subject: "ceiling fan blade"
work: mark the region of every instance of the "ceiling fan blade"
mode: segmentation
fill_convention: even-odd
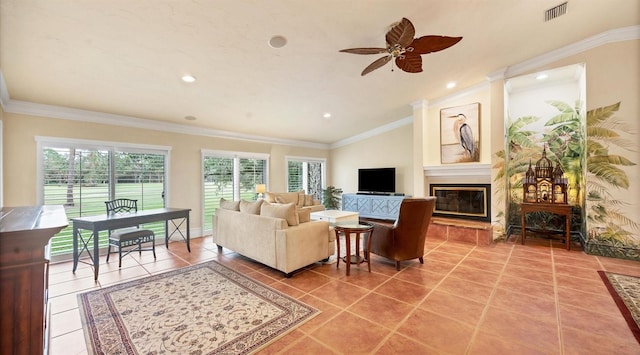
[[[398,44],[403,48],[408,46],[412,43],[415,33],[415,29],[412,23],[407,19],[403,18],[399,23],[395,25],[390,29],[386,35],[386,41],[389,46],[393,46]]]
[[[369,54],[376,54],[387,53],[387,49],[385,48],[353,48],[349,49],[345,49],[338,51],[341,52],[364,55]]]
[[[379,58],[368,66],[362,71],[361,76],[363,76],[371,72],[372,71],[381,67],[387,63],[392,59],[392,55],[390,55]]]
[[[414,49],[413,53],[421,54],[425,54],[438,51],[443,50],[452,46],[459,42],[463,37],[453,37],[432,35],[429,35],[414,39],[412,43],[407,47],[413,47]]]
[[[398,68],[406,72],[411,73],[417,73],[422,72],[422,57],[418,54],[411,54],[401,57],[397,57],[395,62]]]

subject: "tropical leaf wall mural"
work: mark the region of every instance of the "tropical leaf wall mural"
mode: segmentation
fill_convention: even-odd
[[[628,202],[615,198],[611,191],[628,189],[631,182],[624,168],[637,165],[624,155],[609,153],[614,145],[623,151],[634,152],[634,131],[626,122],[613,117],[620,107],[620,103],[587,111],[585,124],[580,112],[580,102],[574,106],[558,101],[546,102],[558,110],[558,114],[544,122],[544,131],[532,129],[542,118],[533,116],[525,116],[514,119],[507,118],[506,127],[507,149],[494,153],[494,191],[499,199],[506,200],[506,211],[499,211],[497,215],[508,236],[512,227],[520,228],[520,214],[519,205],[522,201],[522,178],[531,161],[535,162],[539,158],[543,146],[548,146],[547,155],[552,161],[560,163],[570,181],[571,190],[569,203],[574,206],[572,214],[572,233],[579,235],[587,253],[630,259],[640,260],[640,222],[624,213]],[[537,228],[547,228],[556,226],[561,230],[560,220],[548,214],[541,213],[526,223]]]
[[[557,110],[556,114],[544,121],[541,117],[531,116],[525,116],[514,119],[508,118],[506,126],[507,146],[507,152],[498,152],[497,155],[503,155],[505,159],[504,170],[497,173],[496,180],[503,175],[506,179],[507,204],[506,221],[507,226],[520,228],[521,221],[520,204],[523,200],[522,179],[530,164],[535,164],[542,154],[544,148],[548,158],[555,164],[560,164],[569,180],[570,191],[569,198],[569,203],[574,206],[571,219],[572,231],[579,233],[584,230],[582,213],[583,213],[584,198],[582,193],[584,184],[584,120],[580,111],[581,103],[577,102],[575,107],[559,101],[546,101]],[[542,212],[537,212],[528,216],[527,226],[539,231],[562,232],[564,222],[562,217],[553,214]]]
[[[634,143],[631,139],[635,134],[628,124],[614,117],[620,106],[620,102],[615,104],[591,110],[587,113],[587,143],[586,147],[587,161],[587,221],[588,225],[587,248],[587,253],[623,258],[640,260],[640,238],[638,234],[640,227],[638,221],[624,214],[622,207],[629,206],[628,202],[615,198],[611,192],[615,190],[627,190],[630,186],[630,180],[624,168],[637,165],[625,156],[610,153],[612,147],[618,147],[620,151],[634,152]]]

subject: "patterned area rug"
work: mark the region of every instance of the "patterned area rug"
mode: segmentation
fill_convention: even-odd
[[[247,354],[257,351],[316,315],[319,311],[294,299],[215,262],[212,261],[78,295],[87,349],[96,354]]]
[[[597,271],[600,275],[623,315],[636,339],[640,343],[640,278],[632,276],[602,271]]]

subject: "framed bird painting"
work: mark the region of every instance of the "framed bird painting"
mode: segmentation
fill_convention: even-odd
[[[440,135],[441,163],[445,164],[475,162],[479,162],[480,158],[480,103],[473,103],[465,105],[442,109],[440,111],[441,131]]]

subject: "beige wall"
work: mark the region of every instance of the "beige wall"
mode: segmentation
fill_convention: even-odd
[[[440,110],[447,108],[474,103],[476,102],[480,103],[480,160],[479,164],[485,164],[490,163],[492,150],[491,134],[491,130],[493,118],[491,116],[492,99],[489,85],[473,91],[466,95],[434,104],[429,104],[427,110],[426,121],[424,125],[423,166],[437,166],[441,165],[440,146]]]
[[[413,127],[411,123],[392,130],[342,147],[332,149],[330,155],[331,174],[330,179],[335,187],[340,188],[346,193],[357,193],[357,174],[358,168],[396,167],[396,191],[408,195],[413,195],[413,166],[412,162],[413,138]]]
[[[165,146],[171,146],[168,185],[168,200],[170,206],[192,208],[192,228],[202,228],[201,176],[201,149],[237,151],[270,154],[270,168],[269,181],[271,189],[284,191],[286,184],[284,161],[286,155],[323,158],[327,158],[328,151],[320,149],[313,149],[254,142],[189,135],[177,133],[80,122],[68,120],[27,116],[9,113],[4,113],[3,123],[4,127],[4,206],[32,205],[37,203],[38,182],[36,180],[37,151],[35,137],[39,136],[106,141]]]

